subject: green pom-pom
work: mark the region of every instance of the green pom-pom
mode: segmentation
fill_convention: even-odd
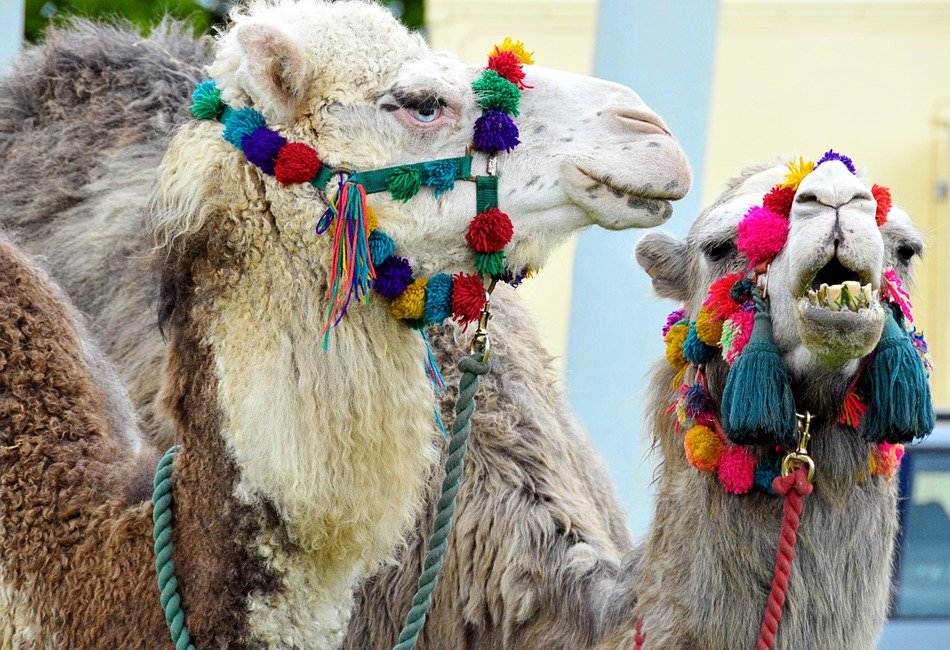
[[[420,189],[422,184],[422,180],[420,172],[415,168],[408,166],[404,166],[396,169],[387,178],[387,187],[393,199],[405,202],[417,194]]]
[[[207,80],[199,83],[192,96],[193,103],[190,107],[193,114],[197,119],[212,120],[217,120],[221,115],[225,107],[221,99],[219,90],[214,81]]]
[[[865,397],[868,407],[863,423],[863,435],[868,442],[908,443],[928,435],[935,427],[935,413],[925,368],[908,334],[897,322],[893,308],[885,304],[886,318],[881,338],[875,350],[873,359],[862,377],[859,392]]]
[[[517,117],[519,113],[518,107],[520,102],[521,92],[516,85],[492,70],[487,70],[471,85],[478,98],[479,104],[485,109],[499,109],[509,115]]]
[[[723,393],[721,410],[723,428],[731,441],[738,444],[778,444],[786,448],[794,448],[797,443],[797,423],[794,398],[789,375],[773,338],[771,321],[766,313],[760,312],[755,315],[753,330],[749,341],[730,370]]]
[[[505,268],[505,256],[503,251],[488,253],[475,253],[475,266],[480,275],[498,276],[503,275]]]

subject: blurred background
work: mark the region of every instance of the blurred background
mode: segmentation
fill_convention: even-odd
[[[694,187],[663,228],[682,236],[701,206],[716,198],[726,180],[747,164],[777,155],[817,158],[830,147],[848,154],[868,169],[874,181],[889,187],[929,240],[914,294],[916,322],[927,335],[937,368],[931,380],[937,404],[950,406],[950,332],[946,281],[950,280],[950,6],[950,0],[472,0],[394,0],[385,4],[409,26],[423,31],[436,49],[451,50],[468,62],[481,63],[491,45],[507,35],[524,40],[539,64],[614,80],[633,87],[664,118],[685,149],[695,171]],[[644,535],[650,523],[652,466],[644,438],[641,390],[649,364],[662,353],[659,327],[673,306],[651,297],[646,276],[633,262],[632,249],[640,234],[590,231],[565,244],[539,276],[525,284],[521,293],[533,308],[572,405],[608,465],[637,537]],[[909,454],[902,474],[904,537],[895,622],[889,626],[881,647],[947,647],[950,620],[950,425],[944,421],[931,441]],[[221,23],[230,3],[219,0],[164,0],[160,2],[99,0],[0,0],[0,67],[13,56],[23,40],[40,39],[46,26],[72,13],[100,17],[121,16],[145,29],[167,12],[190,20],[199,32]],[[915,625],[934,631],[942,619],[943,636],[928,637],[937,645],[902,635]]]

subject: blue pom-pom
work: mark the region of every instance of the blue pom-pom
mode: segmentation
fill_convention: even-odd
[[[455,177],[458,167],[456,160],[445,160],[443,161],[431,161],[423,164],[424,176],[424,183],[434,188],[434,194],[437,199],[446,191],[454,189]]]
[[[267,128],[259,128],[242,139],[242,148],[247,160],[269,175],[273,175],[277,156],[281,148],[287,144],[287,140],[279,134]]]
[[[266,128],[266,123],[262,115],[254,109],[249,107],[246,107],[239,110],[231,112],[226,119],[223,134],[224,139],[240,150],[243,150],[242,142],[244,138],[260,128]]]
[[[395,244],[391,237],[378,229],[370,233],[369,240],[369,246],[370,258],[375,268],[380,266],[385,260],[393,255],[395,251]]]
[[[376,279],[374,287],[377,293],[391,301],[402,294],[412,281],[413,272],[408,259],[392,256],[383,261],[376,269]]]
[[[687,415],[691,418],[695,419],[700,415],[708,412],[712,410],[712,404],[708,391],[701,383],[697,382],[689,386],[683,394],[683,402]]]
[[[439,273],[428,280],[426,291],[426,296],[423,319],[426,325],[440,323],[452,316],[451,303],[453,281],[451,275]]]
[[[485,110],[475,123],[473,140],[475,148],[486,153],[495,153],[501,151],[511,151],[520,143],[518,128],[510,117],[502,111],[497,109]]]
[[[773,481],[780,473],[776,468],[774,463],[764,459],[760,459],[756,465],[754,475],[754,484],[759,490],[765,493],[774,495],[775,492],[772,486]]]
[[[690,325],[688,333],[682,347],[684,356],[689,362],[695,365],[702,365],[707,363],[715,357],[717,350],[703,342],[699,337],[696,328],[696,324],[694,320]]]

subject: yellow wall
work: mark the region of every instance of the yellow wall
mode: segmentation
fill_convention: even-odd
[[[483,64],[492,45],[508,35],[521,40],[535,53],[535,59],[539,65],[590,75],[592,66],[597,10],[597,0],[427,0],[426,6],[429,40],[435,49],[453,51],[466,62]],[[563,375],[563,360],[567,345],[573,260],[575,244],[573,238],[560,248],[537,277],[527,281],[519,290],[538,318],[543,341],[550,352],[556,356],[559,369]]]
[[[936,402],[950,406],[950,341],[947,280],[950,269],[950,209],[934,200],[935,146],[938,130],[935,120],[940,104],[946,116],[950,90],[950,2],[875,1],[727,0],[722,2],[714,74],[707,159],[705,164],[704,199],[714,199],[725,181],[746,163],[778,154],[818,156],[831,146],[865,164],[874,180],[892,188],[896,202],[906,209],[929,237],[927,254],[919,270],[915,304],[918,324],[923,327],[938,365],[933,378]]]

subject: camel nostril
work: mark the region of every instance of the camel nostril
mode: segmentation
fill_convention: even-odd
[[[800,192],[794,200],[798,203],[805,203],[818,202],[817,196],[812,192]]]
[[[671,135],[667,127],[657,115],[646,109],[630,108],[620,108],[610,110],[609,114],[626,130],[647,134],[652,134]]]

